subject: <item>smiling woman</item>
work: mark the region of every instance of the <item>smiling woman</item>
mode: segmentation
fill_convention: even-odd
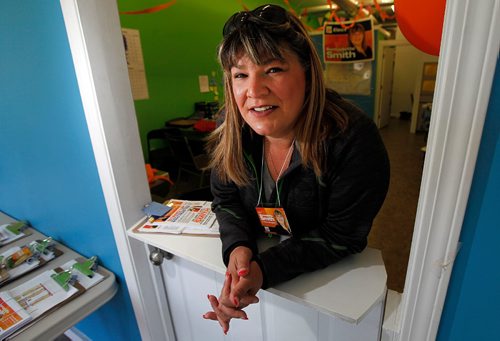
[[[360,252],[366,247],[368,234],[374,218],[381,206],[387,192],[389,180],[389,164],[386,151],[375,125],[360,109],[346,101],[333,91],[325,87],[321,64],[314,45],[300,20],[280,6],[264,5],[253,10],[237,13],[230,18],[223,29],[223,40],[219,48],[219,59],[224,70],[225,90],[225,122],[211,135],[212,163],[213,171],[211,186],[214,197],[212,205],[220,225],[224,262],[227,267],[227,274],[220,297],[207,296],[214,311],[206,313],[203,318],[217,320],[226,334],[232,318],[246,319],[245,306],[259,301],[255,295],[259,290],[287,281],[303,273],[321,269],[349,255]],[[285,234],[279,244],[264,251],[257,249],[257,239],[266,233]],[[286,220],[288,229],[269,229],[268,224],[269,215],[266,208],[279,212],[280,220]]]

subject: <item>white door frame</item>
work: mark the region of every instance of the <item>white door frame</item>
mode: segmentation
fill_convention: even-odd
[[[401,321],[400,340],[434,340],[437,333],[466,208],[474,171],[500,45],[500,0],[454,0],[446,2],[446,6],[437,77],[428,142],[412,244],[401,308]]]
[[[61,6],[90,137],[110,221],[129,293],[142,340],[159,340],[174,341],[175,337],[164,289],[161,285],[161,270],[150,264],[148,247],[136,240],[129,238],[126,231],[144,219],[142,208],[151,200],[128,74],[116,0],[60,0]]]
[[[500,21],[492,19],[500,17],[499,0],[455,0],[447,1],[436,87],[425,163],[405,288],[400,309],[400,340],[435,340],[469,194],[498,54],[500,35]],[[135,244],[127,235],[125,231],[141,219],[141,208],[150,198],[148,191],[134,108],[130,90],[115,0],[60,0],[94,152],[112,227],[140,331],[144,340],[175,340],[166,300],[158,284],[158,273],[148,264],[146,248]]]

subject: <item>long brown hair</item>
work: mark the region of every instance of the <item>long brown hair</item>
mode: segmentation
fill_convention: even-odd
[[[245,165],[242,143],[242,128],[245,123],[239,111],[233,95],[231,76],[231,67],[235,65],[237,60],[244,55],[248,56],[254,64],[260,65],[271,58],[283,60],[283,51],[287,50],[297,55],[306,73],[306,92],[303,108],[295,127],[295,140],[298,144],[303,166],[312,168],[317,176],[321,175],[325,159],[324,141],[334,127],[344,130],[347,125],[347,116],[343,110],[334,103],[324,83],[322,66],[314,45],[301,21],[294,15],[279,6],[266,5],[249,12],[241,12],[232,16],[224,27],[224,37],[218,49],[218,58],[224,72],[224,87],[225,103],[221,111],[225,116],[224,123],[210,135],[208,146],[211,153],[211,167],[224,182],[232,181],[240,187],[249,183],[249,175]],[[271,10],[275,11],[269,20],[264,14]]]

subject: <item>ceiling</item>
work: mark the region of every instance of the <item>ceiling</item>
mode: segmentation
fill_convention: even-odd
[[[329,12],[332,8],[339,17],[347,20],[355,18],[357,16],[367,16],[371,14],[377,24],[384,26],[396,26],[396,21],[393,8],[394,8],[394,0],[312,0],[289,1],[290,5],[301,12],[298,14],[324,12]]]

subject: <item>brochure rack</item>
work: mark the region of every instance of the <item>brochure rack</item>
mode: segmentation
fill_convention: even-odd
[[[104,274],[105,278],[101,282],[87,290],[84,293],[62,305],[48,314],[31,322],[8,340],[48,340],[53,339],[62,334],[74,325],[110,300],[115,295],[118,288],[114,274],[106,269],[100,266],[99,271]],[[1,290],[9,290],[18,286],[48,270],[62,266],[72,260],[84,257],[72,250],[57,242],[57,248],[61,250],[63,254],[40,268],[22,276],[2,287]],[[48,237],[30,227],[28,229],[31,233],[28,235],[0,248],[0,253],[14,246],[21,246],[35,240],[43,240]],[[0,225],[16,221],[0,211]]]

